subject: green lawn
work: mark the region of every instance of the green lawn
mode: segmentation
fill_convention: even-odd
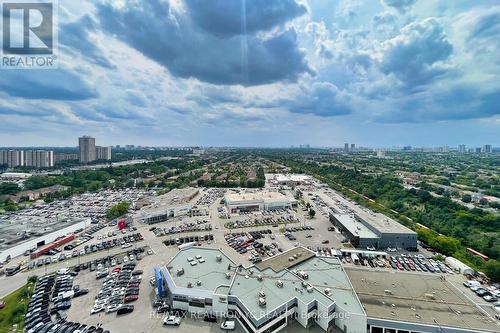
[[[0,310],[0,332],[22,332],[24,327],[24,318],[26,311],[30,295],[35,285],[35,282],[31,282],[26,285],[6,296],[3,300],[6,304],[4,308]]]

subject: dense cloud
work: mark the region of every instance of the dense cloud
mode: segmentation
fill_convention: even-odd
[[[401,13],[403,13],[407,11],[414,3],[415,5],[416,0],[382,0],[383,3],[388,6],[394,8],[400,12]]]
[[[298,96],[298,98],[291,102],[284,102],[283,104],[287,106],[291,112],[298,113],[307,113],[325,117],[344,115],[352,113],[353,111],[348,99],[343,95],[335,85],[325,82],[312,83],[314,84],[304,90],[302,95]]]
[[[104,29],[148,57],[163,65],[175,76],[185,78],[193,77],[206,82],[218,84],[240,84],[246,86],[265,84],[280,81],[295,82],[301,74],[312,72],[297,44],[297,35],[293,28],[264,38],[254,35],[243,36],[239,35],[220,37],[195,27],[189,18],[176,13],[170,8],[169,3],[158,0],[147,0],[139,2],[128,2],[126,6],[117,8],[110,4],[98,6],[98,16]],[[264,26],[269,25],[272,20],[268,18]],[[276,16],[276,25],[280,21]],[[258,29],[255,23],[253,29]],[[206,4],[200,7],[206,8]]]
[[[28,99],[45,99],[66,101],[83,100],[94,98],[98,96],[94,87],[92,86],[76,73],[66,69],[48,70],[39,69],[41,70],[3,70],[0,76],[0,90],[14,97],[20,97]]]
[[[189,14],[196,25],[213,34],[221,36],[230,36],[239,35],[243,33],[252,34],[256,32],[268,30],[306,13],[306,7],[299,4],[294,0],[218,0],[185,0]],[[243,13],[243,4],[246,7]]]
[[[446,60],[451,55],[453,48],[447,39],[442,27],[435,18],[430,18],[419,22],[415,22],[408,25],[403,28],[400,35],[383,43],[383,50],[384,54],[381,66],[382,71],[387,74],[392,73],[398,78],[407,86],[413,88],[431,81],[437,77],[444,74],[447,70],[443,67],[435,63]]]

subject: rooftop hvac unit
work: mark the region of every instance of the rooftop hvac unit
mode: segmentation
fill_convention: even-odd
[[[428,293],[427,293],[424,295],[426,299],[430,299],[434,300],[435,299],[435,295]]]
[[[192,288],[192,284],[193,283],[189,282],[188,281],[187,288]]]
[[[306,288],[306,289],[308,293],[312,293],[313,291],[313,287],[310,285],[309,284]]]
[[[384,293],[387,295],[392,295],[393,294],[391,290],[387,289],[383,291],[385,292]]]
[[[188,263],[189,262],[192,262],[194,259],[191,257],[187,258]]]
[[[253,269],[250,269],[249,272],[250,275],[253,275],[254,271]]]
[[[203,283],[199,280],[197,282],[196,280],[196,285],[199,286]]]
[[[330,296],[331,294],[331,289],[329,288],[325,288],[324,292],[325,292],[326,295]]]
[[[282,288],[283,286],[283,282],[281,280],[277,280],[276,282],[276,286],[279,288]]]
[[[303,287],[307,287],[308,285],[309,284],[305,281],[302,281],[302,285]]]
[[[226,273],[226,275],[225,273],[226,279],[230,279],[231,278],[231,274],[230,273]]]
[[[259,306],[263,307],[266,306],[266,299],[261,297],[261,299],[260,297],[258,301],[259,305]]]
[[[302,253],[300,252],[296,254],[297,257],[301,257]]]
[[[216,257],[216,261],[219,262],[223,261],[222,260],[222,256],[221,255],[217,255]]]
[[[294,261],[294,257],[289,257],[288,260],[290,261]]]
[[[257,279],[258,281],[262,281],[263,279],[262,275],[258,274],[260,275],[257,275]]]
[[[304,279],[308,279],[308,274],[304,271],[300,271],[297,273],[300,278]]]
[[[264,291],[262,289],[259,293],[259,297],[264,298],[266,297],[266,295]]]
[[[177,271],[177,275],[183,275],[184,273],[184,269],[183,268],[179,268]]]

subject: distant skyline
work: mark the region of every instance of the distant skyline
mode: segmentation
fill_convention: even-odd
[[[77,146],[78,136],[86,134],[96,137],[102,145],[131,144],[147,146],[203,146],[286,147],[308,143],[312,146],[342,147],[345,142],[368,147],[412,146],[416,147],[457,146],[464,143],[470,148],[485,145],[500,146],[500,3],[496,0],[460,0],[446,1],[424,0],[212,0],[162,0],[122,1],[98,0],[60,1],[58,33],[59,37],[58,70],[0,70],[0,146]]]

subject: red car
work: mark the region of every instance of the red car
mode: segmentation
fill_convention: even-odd
[[[125,303],[136,301],[138,299],[138,295],[128,295],[130,296],[126,296],[124,300]]]

